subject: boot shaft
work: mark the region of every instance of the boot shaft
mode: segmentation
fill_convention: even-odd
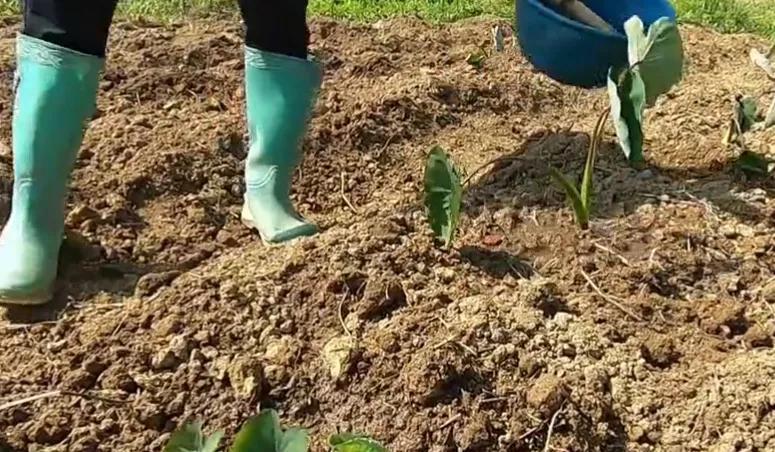
[[[87,121],[94,114],[99,75],[104,63],[100,58],[75,52],[37,39],[22,35],[17,40],[17,55],[16,92],[12,126],[13,142],[14,184],[12,214],[8,224],[21,223],[19,227],[27,233],[33,233],[36,229],[55,231],[62,228],[65,201],[68,182],[84,133]]]
[[[268,178],[277,178],[278,190],[284,192],[290,189],[290,178],[301,157],[301,144],[306,131],[312,108],[322,81],[322,72],[319,64],[313,61],[246,48],[245,57],[245,75],[248,127],[250,139],[249,155],[246,164],[246,180],[248,185],[261,184]]]

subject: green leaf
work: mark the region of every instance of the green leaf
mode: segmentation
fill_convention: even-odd
[[[205,439],[202,430],[202,426],[200,422],[196,422],[185,425],[173,434],[164,449],[164,452],[216,452],[219,444],[223,436],[223,432],[217,432],[211,436]]]
[[[462,187],[459,172],[450,158],[443,149],[437,146],[431,150],[426,163],[424,183],[425,195],[425,204],[431,228],[439,239],[444,241],[445,247],[449,247],[454,239],[459,220],[462,200]]]
[[[333,448],[335,452],[388,452],[388,449],[383,446],[376,441],[366,436],[345,433],[343,434],[332,435],[329,439],[329,445]]]
[[[611,116],[621,148],[632,166],[638,168],[643,166],[645,162],[643,156],[643,139],[642,122],[645,105],[645,85],[638,72],[627,69],[623,70],[616,78],[617,82],[613,77],[613,68],[609,71],[608,84],[608,90],[611,108]]]
[[[591,212],[592,208],[592,196],[594,177],[594,166],[599,145],[601,141],[606,120],[611,111],[607,109],[598,119],[591,137],[582,179],[580,197],[588,216]]]
[[[293,428],[284,432],[281,445],[280,452],[306,452],[309,450],[310,442],[309,435],[304,429]]]
[[[743,151],[739,157],[736,163],[739,168],[748,175],[763,176],[769,175],[770,171],[770,161],[766,158],[754,152],[748,151]]]
[[[290,429],[286,432],[282,431],[277,413],[273,410],[263,410],[259,415],[249,419],[237,435],[230,452],[307,452],[309,448],[309,438],[306,431],[299,429]]]
[[[771,79],[775,80],[775,67],[770,60],[771,57],[762,53],[756,49],[750,49],[750,57],[753,63],[764,71],[767,75]],[[773,46],[771,52],[775,51],[775,46]]]
[[[646,102],[647,106],[653,106],[659,96],[667,92],[682,79],[684,59],[682,40],[676,23],[665,17],[658,19],[649,28],[648,35],[644,35],[644,25],[639,17],[634,16],[625,23],[625,30],[628,40],[628,56],[631,69],[639,72],[646,88]]]
[[[756,99],[749,97],[746,97],[737,99],[736,115],[738,124],[740,127],[740,132],[744,133],[752,129],[758,120],[759,118],[758,111],[758,107]]]
[[[572,182],[556,168],[550,166],[550,172],[551,176],[560,187],[564,190],[573,210],[577,222],[582,229],[587,229],[589,222],[589,212],[578,190]]]

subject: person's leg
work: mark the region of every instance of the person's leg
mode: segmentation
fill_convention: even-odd
[[[25,28],[17,40],[17,85],[12,127],[13,132],[14,182],[11,215],[0,236],[0,303],[15,304],[41,304],[51,299],[64,227],[64,213],[68,181],[88,120],[94,113],[99,76],[102,68],[107,33],[115,4],[112,0],[26,0],[24,7]]]
[[[309,35],[306,23],[307,0],[239,0],[247,29],[245,56],[245,69],[248,128],[251,142],[245,170],[246,192],[242,216],[244,224],[258,231],[264,241],[268,243],[286,242],[299,237],[312,235],[317,232],[316,226],[305,221],[297,214],[290,200],[291,181],[302,156],[302,145],[313,103],[320,87],[322,75],[319,65],[306,57]]]
[[[117,0],[24,0],[23,11],[24,22],[22,34],[63,48],[98,57],[104,58],[109,31],[116,5]]]
[[[246,45],[253,49],[299,58],[306,59],[309,40],[309,33],[306,20],[307,0],[239,0],[239,4],[246,27]]]

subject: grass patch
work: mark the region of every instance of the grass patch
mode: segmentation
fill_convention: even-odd
[[[749,32],[759,34],[775,40],[775,3],[771,0],[675,0],[679,16],[683,21],[712,27],[722,32],[729,33]]]
[[[359,21],[372,21],[398,15],[413,15],[435,22],[447,22],[485,14],[509,18],[513,15],[514,5],[513,0],[310,0],[309,13],[314,16],[327,16]],[[681,21],[712,27],[723,32],[747,32],[756,33],[775,40],[775,8],[772,0],[672,0],[676,5]],[[142,17],[160,20],[171,20],[208,14],[234,14],[236,0],[121,0],[119,8],[119,15],[133,18]],[[0,0],[0,16],[17,15],[19,0]]]

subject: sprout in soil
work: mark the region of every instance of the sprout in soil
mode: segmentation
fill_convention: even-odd
[[[386,448],[374,440],[366,436],[345,433],[333,435],[329,438],[329,444],[334,452],[389,452]]]
[[[662,18],[650,25],[647,36],[644,32],[644,25],[639,17],[633,16],[624,26],[628,41],[628,66],[623,68],[613,68],[609,69],[608,86],[611,115],[619,142],[631,165],[636,168],[642,168],[645,164],[643,153],[643,118],[645,109],[654,105],[659,96],[667,92],[681,80],[683,68],[683,51],[681,38],[676,24],[667,18]]]
[[[260,414],[248,420],[238,433],[233,444],[229,450],[231,452],[307,452],[309,448],[309,436],[305,430],[297,429],[282,430],[277,413],[273,410],[263,410]],[[201,429],[201,423],[187,424],[181,429],[173,434],[163,452],[216,452],[223,434],[219,432],[205,439]]]
[[[758,100],[749,96],[738,95],[734,98],[732,117],[729,122],[729,127],[724,137],[724,145],[735,145],[741,152],[735,162],[735,166],[749,177],[767,177],[773,170],[773,161],[765,156],[750,150],[745,139],[745,133],[752,131],[764,130],[775,125],[775,98],[766,113],[759,110]],[[750,57],[753,64],[763,70],[767,77],[775,82],[775,69],[771,60],[775,55],[775,47],[774,45],[766,55],[755,49],[750,50]]]
[[[273,410],[263,410],[260,414],[249,419],[238,433],[229,452],[308,452],[310,445],[309,435],[306,430],[297,428],[282,430],[277,412]],[[218,432],[208,437],[204,436],[201,423],[197,422],[185,425],[173,434],[163,452],[216,452],[223,436],[223,432]],[[330,446],[334,452],[387,452],[386,448],[367,436],[348,434],[332,435],[329,441]]]
[[[462,185],[459,171],[447,153],[440,147],[436,146],[430,152],[427,158],[424,179],[424,198],[426,211],[429,223],[437,239],[442,240],[445,247],[450,247],[453,241],[459,221],[462,199]]]
[[[580,228],[584,230],[588,229],[591,216],[594,168],[597,152],[602,139],[603,131],[604,126],[609,114],[609,110],[607,108],[600,116],[596,124],[595,129],[591,137],[580,188],[579,190],[571,180],[554,167],[550,168],[550,172],[552,177],[559,186],[564,190],[572,208],[577,222]]]

